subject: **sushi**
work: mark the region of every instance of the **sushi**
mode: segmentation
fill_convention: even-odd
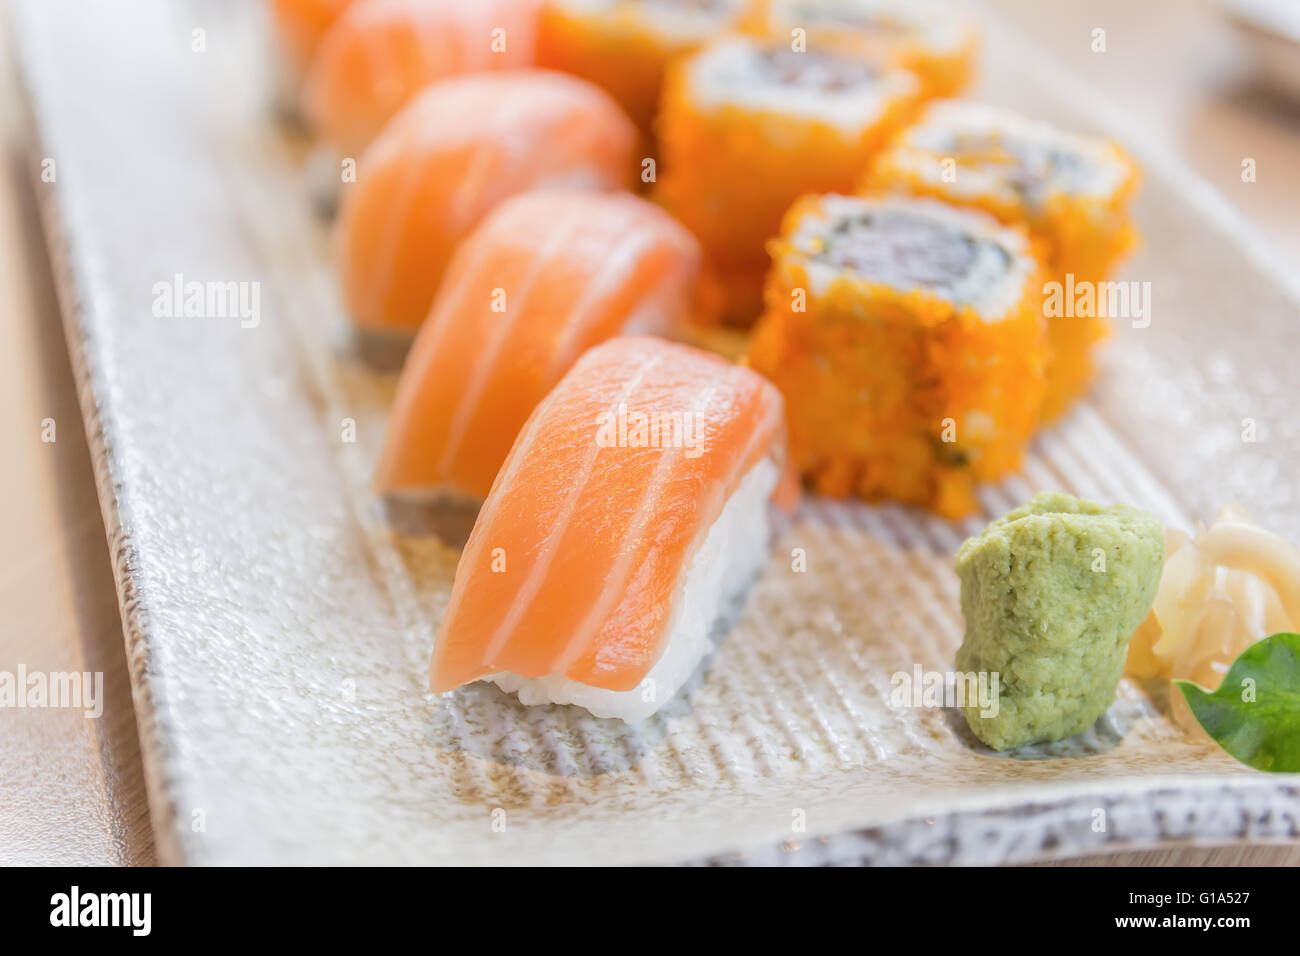
[[[430,690],[441,692],[485,678],[526,703],[578,704],[598,716],[642,721],[670,701],[711,648],[710,628],[764,566],[767,554],[770,499],[789,504],[796,489],[787,472],[781,395],[759,375],[715,355],[655,338],[622,335],[588,350],[535,410],[519,436],[488,495],[461,559],[430,664]]]
[[[1113,142],[1072,134],[995,107],[959,100],[932,104],[919,122],[879,156],[861,187],[866,193],[900,192],[937,197],[951,203],[983,209],[1005,223],[1025,225],[1042,249],[1048,280],[1064,281],[1069,275],[1074,283],[1104,281],[1116,264],[1136,245],[1137,235],[1128,208],[1139,182],[1138,166]],[[1048,318],[1053,357],[1048,369],[1049,389],[1043,415],[1054,418],[1085,390],[1094,375],[1094,347],[1110,333],[1105,316],[1073,314]]]
[[[346,8],[354,0],[270,0],[269,10],[285,77],[294,85],[300,80],[324,35]]]
[[[789,38],[797,29],[814,41],[825,36],[852,36],[890,51],[920,78],[924,97],[951,97],[963,91],[972,77],[978,45],[978,32],[972,20],[948,4],[919,0],[754,0],[744,21],[746,30]]]
[[[793,207],[772,249],[773,267],[766,292],[767,310],[755,329],[747,361],[785,394],[794,459],[814,487],[829,495],[892,499],[925,506],[948,518],[962,517],[976,509],[975,484],[1014,471],[1037,424],[1043,398],[1048,347],[1042,312],[1042,271],[1025,231],[1003,226],[982,212],[954,208],[931,199],[808,196]]]
[[[630,185],[635,175],[635,129],[606,93],[581,79],[549,71],[527,70],[453,77],[433,85],[402,110],[360,159],[357,182],[345,189],[338,227],[344,303],[360,331],[411,336],[427,316],[442,274],[455,247],[493,207],[506,198],[537,188],[563,186],[610,190]]]
[[[539,25],[538,61],[541,66],[567,71],[597,83],[615,97],[649,141],[666,67],[672,58],[692,50],[736,24],[748,0],[549,0],[543,7]]]
[[[356,158],[400,108],[430,83],[455,74],[529,67],[535,63],[537,0],[357,0],[344,9],[320,40],[311,58],[302,93],[302,111],[314,133],[340,157]]]
[[[738,36],[721,39],[670,69],[659,122],[662,169],[659,199],[701,239],[713,282],[724,290],[718,297],[728,305],[721,318],[730,324],[750,325],[761,310],[762,279],[768,264],[764,243],[778,231],[784,213],[800,194],[852,190],[874,154],[915,112],[920,90],[916,76],[858,45],[819,41],[804,52],[794,52],[789,41]]]
[[[483,499],[531,410],[588,347],[619,333],[670,334],[684,325],[693,304],[700,265],[698,242],[659,207],[626,193],[604,194],[556,190],[526,193],[500,204],[456,250],[430,314],[409,353],[399,384],[375,484],[384,492],[434,492],[455,499]]]

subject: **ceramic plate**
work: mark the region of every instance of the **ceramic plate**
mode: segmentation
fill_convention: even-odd
[[[1150,146],[1005,25],[988,20],[981,97],[1065,124],[1117,136],[1136,152],[1148,174],[1135,210],[1146,241],[1122,278],[1151,283],[1150,324],[1120,329],[1091,398],[1036,443],[1021,477],[984,490],[984,516],[956,526],[910,509],[809,499],[780,529],[766,570],[711,658],[671,706],[636,729],[561,707],[529,709],[483,684],[436,699],[424,692],[426,664],[457,554],[384,510],[367,487],[394,382],[355,353],[336,297],[328,232],[310,209],[303,147],[272,116],[261,4],[143,0],[129,4],[16,0],[13,30],[32,116],[34,170],[63,297],[65,320],[119,591],[154,824],[166,863],[1007,862],[1186,842],[1277,841],[1300,838],[1300,783],[1250,771],[1174,726],[1161,690],[1124,681],[1116,705],[1085,735],[1053,746],[1000,756],[980,748],[954,712],[892,702],[891,674],[949,668],[962,635],[952,554],[964,536],[1042,487],[1134,503],[1184,527],[1237,499],[1278,532],[1300,541],[1300,509],[1293,472],[1300,450],[1293,358],[1300,353],[1300,298],[1264,249],[1200,180]],[[238,296],[199,319],[165,293],[174,282],[234,283]],[[792,549],[805,549],[807,572],[791,571]],[[1244,419],[1254,421],[1257,441],[1242,442]]]

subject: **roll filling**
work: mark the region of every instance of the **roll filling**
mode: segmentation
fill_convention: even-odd
[[[752,33],[789,38],[795,30],[803,31],[811,42],[810,49],[824,39],[850,37],[874,46],[904,64],[919,77],[925,96],[954,96],[966,87],[972,75],[977,44],[977,31],[971,21],[949,5],[920,0],[755,0],[746,21]]]

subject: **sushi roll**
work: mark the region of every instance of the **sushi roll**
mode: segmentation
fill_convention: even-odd
[[[978,48],[978,32],[973,21],[948,4],[918,0],[754,0],[744,22],[747,30],[789,38],[797,29],[814,42],[824,36],[853,36],[889,50],[920,78],[924,97],[947,97],[957,95],[969,85]]]
[[[319,41],[310,60],[302,95],[302,112],[313,131],[337,157],[356,157],[400,109],[431,82],[456,74],[528,67],[534,64],[538,0],[355,0],[340,13]]]
[[[670,68],[659,122],[662,174],[658,196],[701,240],[713,281],[724,290],[718,297],[727,304],[723,317],[729,324],[750,325],[761,310],[762,277],[768,264],[764,243],[778,231],[783,214],[797,197],[810,192],[851,191],[875,153],[912,115],[919,101],[917,77],[856,43],[813,42],[805,52],[795,52],[788,40],[737,36],[719,40]]]
[[[781,395],[756,373],[714,355],[658,339],[623,335],[588,350],[533,413],[517,439],[478,517],[461,560],[431,659],[430,688],[441,693],[475,680],[490,680],[526,704],[578,704],[597,716],[633,722],[647,718],[671,700],[711,648],[710,628],[762,568],[767,556],[770,499],[788,503],[795,486],[787,479]]]
[[[861,188],[865,193],[898,192],[937,197],[951,203],[983,209],[1004,223],[1025,225],[1042,249],[1048,279],[1062,281],[1071,274],[1076,282],[1103,282],[1118,261],[1135,246],[1137,234],[1128,210],[1139,181],[1138,168],[1118,144],[1073,134],[992,106],[951,100],[931,105],[920,121],[879,156]],[[1044,415],[1053,418],[1085,390],[1094,373],[1094,346],[1110,332],[1106,317],[1072,315],[1048,319],[1053,355],[1048,371],[1049,389]]]
[[[412,492],[478,501],[485,497],[519,430],[534,407],[587,348],[620,333],[668,335],[684,325],[692,306],[701,259],[697,241],[659,207],[626,193],[604,194],[554,190],[524,194],[500,204],[459,247],[403,369],[376,482],[384,492]]]
[[[581,79],[550,71],[528,70],[454,77],[431,86],[400,112],[359,160],[357,181],[346,188],[338,225],[344,303],[359,331],[411,337],[428,313],[443,272],[456,245],[502,200],[536,188],[562,186],[612,190],[630,185],[635,177],[635,128],[605,92]]]
[[[931,200],[830,195],[804,198],[788,213],[780,238],[772,243],[773,267],[766,292],[767,308],[754,333],[747,363],[773,381],[785,395],[794,458],[814,488],[829,495],[892,499],[925,506],[946,517],[961,517],[975,509],[975,482],[997,478],[1015,469],[1034,430],[1046,387],[1044,370],[1048,348],[1041,308],[1042,274],[1025,231],[1001,225],[982,212],[959,209]]]
[[[613,95],[650,141],[666,65],[675,57],[690,51],[735,25],[748,0],[548,0],[543,7],[539,26],[538,65],[570,72],[596,83]]]

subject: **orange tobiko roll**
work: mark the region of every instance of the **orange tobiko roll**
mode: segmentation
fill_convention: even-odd
[[[658,197],[701,239],[712,279],[723,287],[728,324],[751,325],[761,308],[761,280],[767,265],[765,242],[777,233],[784,213],[798,196],[812,192],[850,191],[876,152],[912,116],[918,104],[919,86],[914,75],[862,46],[819,41],[800,53],[788,41],[737,35],[716,42],[671,67],[658,125],[662,166]]]
[[[976,510],[976,484],[1015,470],[1036,426],[1046,387],[1044,369],[1049,349],[1041,309],[1041,270],[1025,231],[1002,226],[985,214],[914,198],[873,199],[831,195],[804,198],[789,211],[780,238],[772,243],[773,266],[766,291],[766,311],[755,330],[747,363],[773,381],[785,396],[794,458],[812,486],[826,494],[912,502],[954,519]]]
[[[532,66],[535,59],[537,0],[356,0],[339,16],[321,40],[311,61],[302,95],[304,116],[320,138],[340,154],[355,157],[399,110],[428,84],[452,75]]]
[[[567,71],[595,82],[612,94],[648,138],[651,133],[666,67],[671,60],[694,49],[735,25],[748,0],[550,0],[544,4],[539,29],[538,61],[541,66]]]
[[[1128,209],[1139,182],[1139,169],[1116,142],[1075,134],[984,104],[954,100],[932,103],[918,122],[878,157],[860,189],[867,193],[901,192],[938,198],[950,203],[985,210],[1003,223],[1024,225],[1042,249],[1047,279],[1067,291],[1101,282],[1135,245],[1138,235]],[[1049,418],[1059,415],[1086,389],[1094,375],[1096,346],[1110,333],[1109,319],[1098,310],[1049,310],[1048,320],[1053,356],[1048,370],[1049,393],[1043,414]]]

